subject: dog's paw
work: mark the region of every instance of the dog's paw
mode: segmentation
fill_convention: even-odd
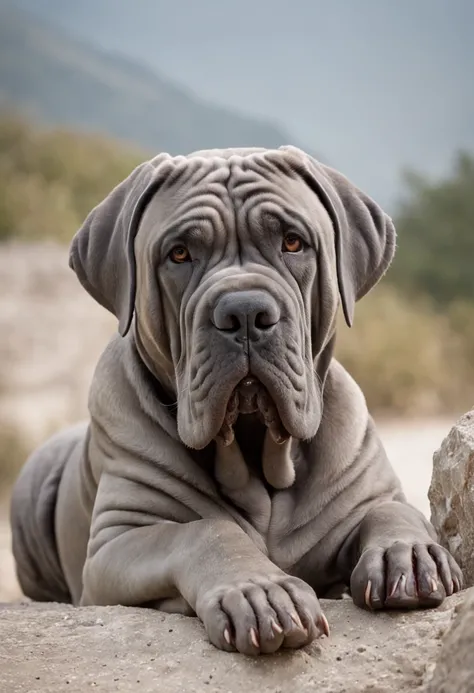
[[[300,579],[285,575],[272,578],[265,576],[254,576],[246,580],[237,579],[227,584],[220,585],[204,594],[198,602],[196,611],[203,622],[211,643],[222,650],[235,651],[249,655],[274,652],[280,648],[297,648],[305,646],[323,633],[329,634],[327,621],[321,610],[319,602],[312,588]]]
[[[462,573],[456,562],[444,548],[437,544],[411,544],[396,541],[389,549],[371,548],[363,552],[351,576],[351,594],[356,605],[368,609],[409,609],[439,606],[445,598],[462,589]]]

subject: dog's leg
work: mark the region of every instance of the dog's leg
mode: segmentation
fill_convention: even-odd
[[[182,597],[203,622],[211,642],[219,648],[250,654],[275,651],[281,647],[300,647],[309,643],[322,632],[327,632],[327,623],[313,589],[300,579],[289,576],[271,562],[235,523],[221,520],[199,520],[187,523],[161,522],[143,527],[127,528],[119,520],[116,531],[96,519],[96,531],[92,536],[83,574],[82,605],[144,605],[163,600],[169,605],[172,599]]]
[[[353,568],[350,578],[351,595],[358,606],[369,609],[400,609],[428,607],[436,607],[448,596],[462,588],[462,573],[451,555],[437,543],[435,531],[431,525],[418,510],[404,502],[384,502],[370,510],[343,548],[344,561]]]

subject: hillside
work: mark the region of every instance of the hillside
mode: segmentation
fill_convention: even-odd
[[[174,2],[159,0],[13,0],[18,5],[104,49],[117,51],[153,68],[162,70],[168,77],[190,87],[203,98],[283,123],[297,138],[326,157],[384,204],[395,202],[400,190],[400,171],[405,165],[435,177],[449,172],[456,149],[474,150],[474,43],[472,36],[474,9],[473,0],[397,0],[389,3],[378,0],[241,0],[237,3],[209,0]]]
[[[239,115],[229,109],[219,108],[201,101],[193,94],[138,63],[121,56],[99,50],[71,37],[64,31],[16,10],[0,0],[0,99],[22,109],[32,116],[50,125],[61,125],[104,133],[133,143],[151,151],[167,150],[172,153],[180,153],[208,147],[256,145],[272,147],[295,141],[286,132],[269,122]]]

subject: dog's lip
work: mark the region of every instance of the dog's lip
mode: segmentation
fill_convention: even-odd
[[[230,445],[234,439],[233,427],[239,415],[257,413],[277,444],[283,444],[290,436],[283,424],[277,408],[269,394],[260,381],[252,375],[246,375],[234,389],[227,403],[223,422],[216,437],[226,445]]]

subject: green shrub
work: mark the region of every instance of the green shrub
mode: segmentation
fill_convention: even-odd
[[[462,152],[455,159],[452,172],[442,180],[432,181],[412,172],[405,174],[406,193],[395,217],[398,236],[398,248],[395,260],[387,279],[405,292],[415,295],[420,293],[429,295],[440,307],[461,299],[474,302],[474,273],[472,267],[474,251],[474,155]]]

